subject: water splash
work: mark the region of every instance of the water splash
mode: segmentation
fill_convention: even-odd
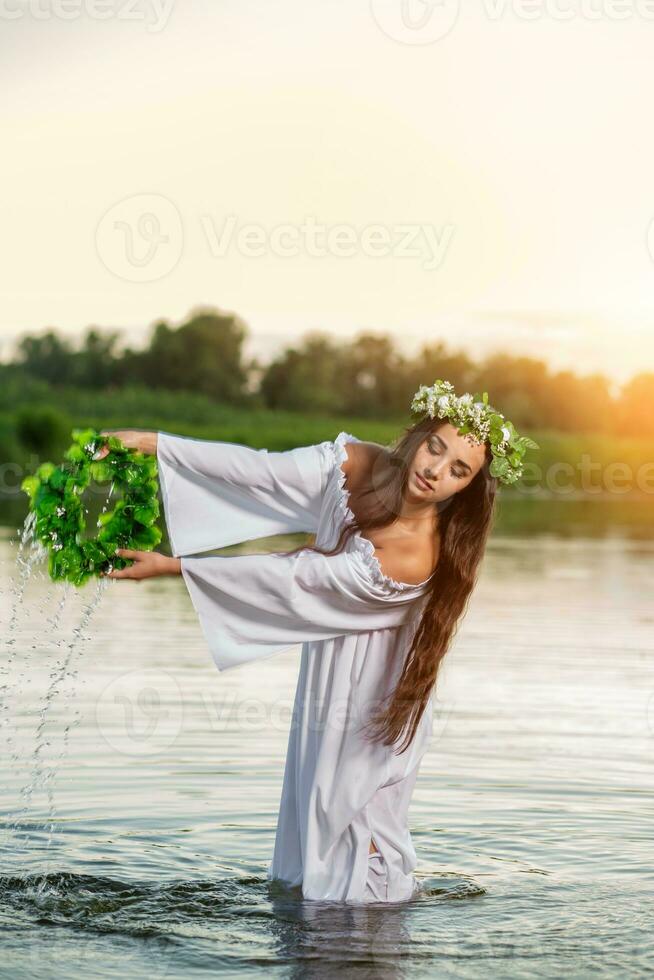
[[[53,783],[60,766],[67,754],[70,731],[79,721],[79,713],[64,724],[61,750],[47,766],[43,765],[42,754],[43,748],[50,744],[46,737],[46,728],[50,709],[60,695],[62,686],[68,678],[75,679],[76,675],[73,665],[81,644],[91,638],[83,634],[100,603],[108,583],[115,580],[100,579],[97,584],[93,598],[85,607],[81,621],[72,631],[73,637],[66,645],[66,651],[62,661],[51,675],[50,683],[41,707],[36,733],[36,746],[34,751],[35,767],[31,778],[24,788],[30,800],[33,792],[32,785],[35,779],[39,779],[45,788],[48,806],[47,825],[48,838],[46,844],[46,867],[52,844],[55,826],[56,810],[54,802]],[[74,686],[69,693],[68,701],[74,692]]]
[[[108,496],[101,510],[101,514],[104,514],[106,511],[112,496],[114,489],[115,481],[112,481]],[[101,527],[102,523],[99,518],[96,523],[96,527]],[[86,512],[88,513],[88,509]]]
[[[10,616],[7,628],[7,637],[4,642],[8,652],[5,662],[1,665],[1,672],[5,679],[0,687],[0,727],[7,729],[6,739],[11,750],[13,739],[9,730],[9,708],[12,701],[10,680],[17,653],[17,631],[20,611],[22,607],[25,589],[35,567],[47,557],[48,551],[39,540],[34,537],[36,514],[30,511],[24,522],[23,529],[18,531],[20,537],[16,560],[19,571],[17,582],[13,577],[9,586],[12,599]],[[27,548],[27,558],[23,556]]]
[[[29,842],[29,831],[42,828],[47,831],[46,856],[50,853],[54,835],[56,815],[53,786],[56,775],[68,751],[70,733],[82,716],[77,712],[71,716],[66,709],[74,694],[76,677],[75,660],[81,644],[92,638],[84,633],[112,578],[98,579],[93,599],[83,609],[81,621],[72,629],[72,638],[66,643],[60,634],[60,626],[67,600],[74,590],[68,581],[56,586],[61,593],[55,616],[46,620],[49,625],[49,642],[54,645],[55,651],[64,650],[63,656],[50,673],[49,683],[38,710],[31,764],[31,775],[19,791],[19,806],[6,826],[6,833],[18,840],[23,829],[25,845]],[[21,569],[17,588],[12,584],[13,599],[9,630],[15,635],[26,586],[34,570],[48,555],[47,549],[34,538],[35,514],[30,511],[25,520],[15,564]],[[10,651],[4,671],[7,679],[0,690],[1,694],[2,723],[7,731],[6,739],[13,766],[18,767],[20,755],[10,730],[10,705],[17,702],[24,671],[19,674],[14,685],[10,685],[10,677],[17,651],[16,635],[8,641]],[[44,764],[45,752],[52,744],[48,735],[48,723],[54,706],[64,692],[62,716],[69,719],[63,727],[61,751]],[[45,792],[48,817],[35,823],[27,820],[35,792],[41,789]],[[113,481],[102,510],[107,508],[114,489]],[[22,557],[26,547],[30,549],[27,561]],[[52,587],[46,595],[46,603],[53,593]],[[71,681],[68,691],[64,691],[65,681]]]

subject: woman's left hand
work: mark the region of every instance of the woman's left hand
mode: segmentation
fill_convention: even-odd
[[[134,564],[121,569],[115,569],[109,572],[100,572],[100,577],[130,579],[139,581],[145,579],[170,574],[179,574],[181,570],[180,558],[172,558],[153,551],[145,551],[122,548],[117,548],[116,553],[119,557],[133,560]]]

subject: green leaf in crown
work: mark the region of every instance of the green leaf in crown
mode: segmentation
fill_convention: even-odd
[[[49,462],[41,464],[33,475],[28,476],[21,482],[21,489],[30,497],[30,509],[35,515],[34,534],[49,550],[48,572],[52,580],[66,580],[78,586],[99,573],[128,566],[132,562],[115,554],[117,547],[150,551],[161,541],[162,533],[156,522],[159,515],[158,488],[158,474],[156,458],[125,447],[120,439],[112,435],[104,436],[92,428],[72,431],[73,443],[64,455],[64,460],[58,467]],[[123,494],[112,510],[102,513],[98,519],[98,532],[95,538],[83,538],[86,526],[82,496],[91,479],[98,482],[110,481]],[[110,452],[101,460],[93,461],[93,454],[106,444]]]
[[[491,452],[490,475],[507,485],[515,484],[523,476],[523,458],[527,449],[540,449],[539,445],[529,437],[519,435],[512,422],[490,404],[486,390],[481,394],[467,392],[460,396],[456,395],[452,383],[443,379],[437,379],[432,386],[421,384],[413,397],[410,408],[412,417],[417,421],[426,417],[448,419],[462,436],[469,433],[479,442],[488,442]]]

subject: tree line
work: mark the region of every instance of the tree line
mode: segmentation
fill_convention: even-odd
[[[451,381],[457,392],[488,390],[490,401],[519,428],[582,433],[600,432],[641,437],[654,434],[654,372],[639,372],[614,393],[611,381],[601,373],[581,374],[568,370],[552,370],[543,359],[498,352],[477,360],[466,352],[448,347],[442,340],[427,342],[411,357],[398,350],[391,336],[366,330],[345,341],[324,331],[311,330],[264,365],[258,358],[245,359],[243,348],[248,336],[248,325],[236,314],[211,308],[196,310],[178,327],[162,319],[154,324],[145,347],[138,349],[120,345],[121,331],[89,327],[77,344],[54,329],[25,336],[17,343],[11,363],[2,367],[3,372],[21,373],[56,386],[109,391],[135,385],[162,391],[182,391],[205,395],[222,405],[295,411],[308,414],[396,420],[408,417],[411,398],[418,386],[442,378]]]

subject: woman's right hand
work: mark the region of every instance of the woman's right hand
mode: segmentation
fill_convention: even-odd
[[[124,445],[128,448],[134,449],[140,452],[154,454],[157,446],[157,432],[152,432],[136,430],[101,430],[100,434],[107,436],[112,435],[120,439]],[[94,453],[93,459],[101,460],[109,453],[109,449],[105,444]]]

